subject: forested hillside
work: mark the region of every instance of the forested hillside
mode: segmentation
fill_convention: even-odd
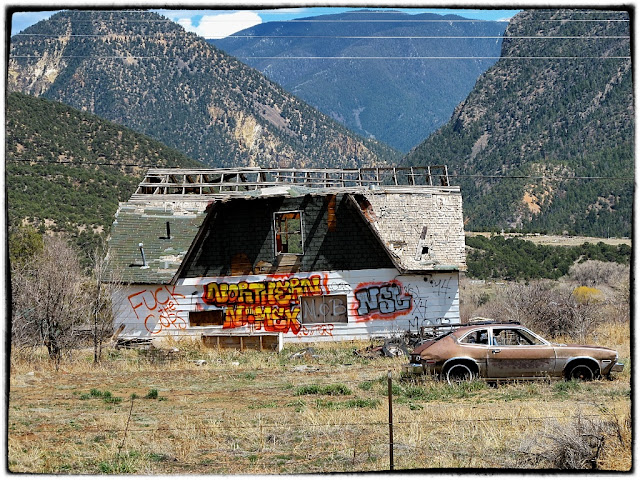
[[[407,155],[404,163],[411,165],[430,164],[437,160],[449,166],[450,173],[462,187],[467,230],[513,228],[561,233],[565,231],[592,236],[629,236],[631,232],[631,211],[633,196],[634,135],[633,94],[629,33],[629,15],[625,12],[601,10],[529,10],[516,15],[506,30],[501,60],[484,74],[466,100],[459,105],[449,123]]]
[[[397,153],[385,145],[355,136],[344,127],[291,95],[256,71],[210,45],[202,38],[187,32],[179,25],[157,14],[144,11],[111,11],[72,10],[64,11],[34,25],[12,38],[8,70],[8,89],[60,101],[146,134],[208,165],[217,167],[250,165],[270,167],[351,167],[382,164],[398,159]]]
[[[6,181],[9,225],[13,228],[25,221],[43,230],[64,231],[77,238],[79,244],[90,244],[95,234],[109,230],[119,202],[129,198],[148,167],[203,167],[200,163],[146,136],[88,113],[79,111],[63,104],[14,92],[7,97],[6,110]]]
[[[508,238],[498,235],[489,238],[479,235],[466,237],[467,253],[468,276],[472,278],[514,280],[557,279],[568,274],[572,266],[590,260],[619,263],[625,265],[630,265],[631,247],[624,244],[616,246],[610,245],[600,242],[596,244],[586,242],[581,245],[573,246],[537,245],[530,241],[519,238]]]
[[[209,41],[240,60],[257,69],[289,91],[361,135],[378,139],[406,153],[448,120],[455,106],[466,97],[481,74],[495,62],[499,54],[506,22],[470,21],[457,15],[413,14],[364,10],[331,15],[323,15],[286,22],[268,22],[239,32],[227,38]]]

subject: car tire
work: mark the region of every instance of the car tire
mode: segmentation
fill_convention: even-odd
[[[407,346],[400,340],[386,340],[382,348],[383,354],[388,357],[392,357],[409,356],[409,352]]]
[[[572,366],[567,375],[567,380],[589,381],[593,380],[595,377],[593,370],[588,366],[584,364],[579,364]]]
[[[447,368],[444,377],[448,384],[453,385],[472,381],[476,376],[475,372],[467,365],[463,363],[457,363]]]

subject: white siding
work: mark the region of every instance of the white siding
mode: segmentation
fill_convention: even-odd
[[[124,322],[125,328],[120,336],[128,338],[151,338],[164,335],[188,335],[213,334],[217,332],[245,334],[267,332],[283,332],[285,342],[295,342],[363,339],[375,336],[384,336],[410,329],[415,331],[422,326],[444,323],[459,323],[458,273],[435,273],[424,275],[399,275],[395,268],[370,270],[299,273],[290,275],[199,278],[182,279],[177,286],[149,285],[129,286],[114,299],[114,313],[116,317],[116,327]],[[301,296],[345,295],[347,299],[347,323],[304,324],[300,312]],[[208,310],[225,309],[225,326],[189,327],[189,312]],[[325,311],[342,307],[329,299]],[[340,318],[341,311],[334,311],[336,318]]]

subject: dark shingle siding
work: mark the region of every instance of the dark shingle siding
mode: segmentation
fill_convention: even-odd
[[[306,195],[302,197],[286,198],[264,198],[231,200],[217,204],[211,223],[205,226],[206,232],[192,259],[183,272],[183,277],[221,276],[230,275],[232,259],[237,255],[245,255],[254,266],[260,261],[275,264],[273,213],[280,211],[303,210],[304,252],[301,263],[301,271],[353,270],[379,268],[393,268],[393,264],[385,251],[363,220],[350,204],[347,195],[338,195],[336,201],[336,229],[329,232],[327,211],[330,197],[326,195]]]
[[[163,209],[146,208],[143,210],[125,205],[120,208],[113,226],[109,246],[113,265],[124,282],[129,283],[169,283],[175,274],[185,254],[189,248],[205,216],[205,212],[183,215],[173,215]],[[145,255],[149,268],[143,269],[139,243],[143,243]],[[166,221],[170,222],[171,239],[166,239]]]

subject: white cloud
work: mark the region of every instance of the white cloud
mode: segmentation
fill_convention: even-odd
[[[296,7],[292,7],[290,8],[281,8],[273,10],[266,10],[261,13],[266,14],[271,14],[269,13],[281,15],[282,14],[302,14],[311,11],[312,13],[313,9]]]
[[[239,12],[219,14],[215,15],[205,15],[201,17],[198,25],[194,25],[190,17],[180,18],[177,22],[185,28],[185,30],[195,33],[205,38],[223,38],[239,31],[256,25],[262,23],[262,19],[255,12],[249,11],[239,11]]]

